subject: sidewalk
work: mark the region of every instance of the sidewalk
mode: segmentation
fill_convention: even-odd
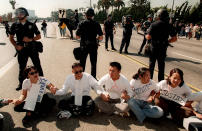
[[[144,131],[185,131],[185,129],[178,128],[175,123],[167,119],[159,120],[155,122],[152,120],[146,120],[143,125],[139,125],[137,121],[133,115],[128,118],[124,118],[116,115],[108,116],[105,114],[96,112],[92,117],[87,117],[71,118],[67,120],[57,120],[55,115],[59,112],[57,106],[52,113],[46,118],[42,118],[35,122],[31,128],[25,129],[23,126],[21,121],[25,114],[26,113],[18,113],[14,112],[12,104],[1,108],[1,112],[5,115],[5,119],[4,124],[5,124],[4,131],[11,130],[23,131],[24,130],[30,130],[53,131],[57,131],[61,130],[68,131],[78,130],[87,131],[104,131],[102,130],[111,131],[123,130]],[[53,37],[49,38],[42,39],[44,46],[44,52],[40,55],[42,67],[44,71],[45,77],[51,81],[55,85],[59,88],[61,88],[67,75],[71,73],[71,65],[75,60],[72,52],[74,48],[79,46],[79,43],[76,41],[71,41],[68,39],[57,39]],[[109,52],[105,51],[103,46],[100,46],[99,49],[97,67],[97,78],[99,79],[108,72],[109,62],[113,61],[117,61],[121,63],[122,67],[122,73],[130,80],[132,79],[132,75],[135,74],[140,66],[129,60],[124,57],[116,52]],[[16,64],[4,75],[4,77],[0,78],[1,87],[0,94],[1,98],[9,98],[14,99],[19,97],[21,92],[14,91],[19,81],[17,80],[18,73],[18,64]],[[86,72],[90,73],[90,63],[88,57],[86,68]],[[92,93],[93,99],[97,96],[93,91]],[[58,101],[62,98],[56,97],[57,101]],[[102,42],[101,45],[105,45]]]

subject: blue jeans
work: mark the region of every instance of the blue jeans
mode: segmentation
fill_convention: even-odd
[[[132,98],[128,101],[129,108],[133,111],[133,112],[136,116],[139,122],[142,123],[143,123],[143,122],[146,117],[155,118],[159,118],[163,116],[163,111],[160,107],[156,106],[154,106],[145,101]]]

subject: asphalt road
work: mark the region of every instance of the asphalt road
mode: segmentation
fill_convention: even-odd
[[[96,112],[92,117],[87,117],[71,118],[67,120],[57,120],[56,117],[57,112],[59,111],[57,107],[52,111],[48,117],[38,119],[38,120],[33,122],[32,126],[29,128],[24,128],[21,121],[25,114],[26,113],[17,113],[13,111],[13,105],[11,104],[0,109],[2,114],[3,113],[5,117],[3,131],[20,131],[29,130],[40,131],[38,130],[47,131],[60,131],[58,130],[71,131],[75,130],[82,131],[100,131],[104,130],[108,131],[127,130],[131,130],[138,131],[136,130],[147,131],[184,131],[186,130],[178,126],[169,119],[165,119],[156,120],[146,119],[144,124],[140,125],[132,114],[128,119],[117,115],[108,116],[105,114]],[[51,81],[55,85],[59,88],[61,88],[67,75],[71,73],[71,64],[76,61],[73,56],[72,52],[74,48],[79,46],[78,41],[74,40],[72,41],[68,39],[64,38],[59,38],[57,24],[48,24],[48,38],[42,38],[41,40],[44,46],[44,52],[40,54],[41,63],[44,71],[45,77]],[[123,74],[130,80],[132,79],[132,75],[136,73],[138,69],[143,65],[138,63],[136,59],[143,60],[147,61],[145,57],[135,55],[137,51],[135,49],[135,44],[131,44],[130,52],[134,52],[134,54],[128,56],[124,55],[120,55],[119,53],[110,51],[105,51],[102,41],[98,51],[97,76],[98,79],[105,75],[108,71],[109,62],[114,61],[119,61],[122,65],[122,69],[121,73]],[[1,98],[9,98],[13,99],[18,98],[21,92],[14,91],[19,81],[17,80],[18,73],[18,65],[15,61],[12,66],[11,65],[2,77],[0,74],[0,94]],[[90,72],[90,63],[88,57],[86,69],[86,72]],[[141,36],[135,35],[133,36],[135,37],[134,42],[138,38],[141,42]],[[97,97],[96,96],[95,92],[91,92],[93,98]],[[55,97],[58,102],[62,97]],[[117,49],[118,48],[117,44],[120,43],[120,39],[116,44]],[[6,56],[8,53],[2,54],[0,55]],[[32,61],[28,61],[28,65],[30,65]],[[156,72],[154,78],[156,80]],[[40,24],[38,24],[39,28],[40,30]],[[0,68],[0,72],[3,70]]]
[[[178,38],[177,42],[171,44],[175,47],[169,47],[167,53],[166,64],[165,75],[169,74],[170,70],[174,68],[178,68],[183,69],[185,82],[190,86],[194,88],[198,88],[198,89],[202,90],[202,83],[201,79],[202,75],[202,43],[201,39],[200,41],[193,39],[189,40],[185,38]],[[136,31],[133,31],[133,33],[130,44],[129,49],[129,54],[127,55],[132,61],[136,61],[138,64],[148,66],[149,61],[148,58],[143,55],[138,55],[137,52],[138,52],[140,47],[143,40],[143,35],[139,34],[138,35]],[[118,49],[119,50],[121,42],[122,36],[122,28],[117,28],[117,32],[115,35],[114,41],[116,49]],[[157,63],[156,65],[156,70],[157,68]]]

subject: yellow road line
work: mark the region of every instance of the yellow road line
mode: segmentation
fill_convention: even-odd
[[[120,54],[122,57],[124,57],[142,66],[149,67],[148,65],[136,59],[124,54]],[[193,92],[197,92],[201,90],[188,83],[186,84],[191,88]],[[168,77],[168,74],[164,74],[164,76]],[[157,68],[156,70],[155,68],[155,72],[158,72]],[[114,50],[113,52],[115,52]],[[119,54],[118,52],[115,53],[118,53]]]

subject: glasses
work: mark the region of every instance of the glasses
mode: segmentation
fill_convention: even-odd
[[[80,71],[75,71],[75,74],[78,74],[83,72],[83,70],[78,70]]]
[[[28,73],[31,75],[37,74],[39,72],[37,71],[33,72]]]

